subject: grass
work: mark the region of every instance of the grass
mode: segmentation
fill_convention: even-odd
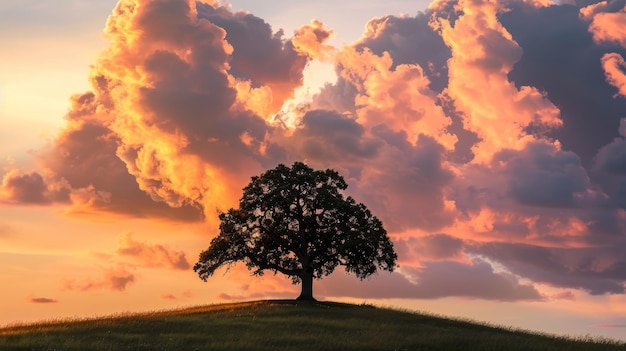
[[[11,326],[0,329],[0,350],[247,350],[451,350],[626,350],[626,344],[604,339],[577,340],[479,324],[396,310],[367,306],[325,302],[321,303],[292,301],[258,301],[252,302],[197,307],[178,310],[122,315],[89,320],[70,320]]]

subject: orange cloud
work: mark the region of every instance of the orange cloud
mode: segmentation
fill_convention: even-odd
[[[266,123],[302,83],[302,72],[311,57],[295,49],[291,40],[285,40],[281,31],[272,34],[270,25],[252,15],[232,12],[215,4],[187,1],[160,2],[137,0],[119,1],[107,23],[105,32],[111,44],[92,69],[90,82],[94,91],[73,96],[67,124],[50,148],[39,153],[41,166],[52,179],[65,180],[72,193],[70,214],[83,214],[101,210],[136,216],[156,216],[179,220],[215,219],[215,210],[223,210],[236,203],[237,197],[231,189],[240,189],[254,173],[260,172],[271,159],[281,154],[281,148],[270,141],[271,127]],[[315,22],[301,30],[301,48],[316,44],[306,36],[312,33],[323,42],[330,33]],[[18,193],[12,182],[3,196],[30,201],[42,200],[41,195]]]
[[[343,78],[358,88],[354,103],[357,108],[357,121],[365,127],[371,127],[384,123],[393,130],[406,132],[409,142],[416,143],[419,133],[434,137],[448,149],[453,149],[456,142],[456,137],[448,133],[446,129],[451,123],[450,118],[445,115],[442,109],[437,103],[437,94],[429,89],[430,82],[419,65],[399,65],[392,69],[393,61],[390,55],[386,52],[381,56],[374,55],[368,48],[359,53],[354,47],[346,47],[338,55],[339,64],[343,67],[341,74]]]
[[[136,278],[134,274],[130,272],[123,266],[117,266],[119,267],[106,269],[102,277],[98,279],[88,279],[83,281],[77,282],[73,280],[65,280],[63,284],[64,288],[70,290],[88,291],[95,290],[101,290],[103,289],[120,292],[125,291],[128,286],[134,283]]]
[[[295,50],[300,53],[309,57],[323,61],[329,60],[335,50],[333,46],[322,44],[327,40],[332,37],[333,31],[325,28],[323,23],[317,20],[311,20],[310,25],[305,25],[295,30],[294,37],[292,41]]]
[[[581,15],[587,19],[593,19],[588,29],[593,35],[593,40],[599,43],[604,42],[616,43],[626,48],[626,5],[623,6],[622,9],[617,12],[605,12],[607,3],[608,2],[604,1],[597,4],[593,5],[581,10]]]
[[[608,53],[602,56],[601,62],[604,70],[606,78],[608,83],[612,85],[618,89],[618,93],[624,97],[626,97],[626,63],[624,59],[620,54],[614,53]]]
[[[125,233],[120,237],[117,252],[121,256],[130,258],[138,264],[144,267],[163,267],[178,270],[188,270],[190,265],[183,251],[175,251],[161,245],[151,245],[144,242],[135,241],[130,233]]]
[[[370,21],[362,39],[337,51],[325,43],[333,32],[316,20],[298,29],[291,40],[259,18],[212,2],[121,0],[108,20],[106,31],[110,44],[91,69],[91,91],[73,96],[66,124],[50,147],[37,154],[40,171],[28,173],[10,171],[3,177],[0,200],[11,203],[48,204],[65,201],[71,214],[109,213],[184,221],[205,220],[215,229],[218,211],[235,205],[248,178],[280,163],[303,160],[316,168],[335,168],[351,184],[346,193],[367,205],[382,220],[394,239],[405,271],[385,278],[370,291],[339,278],[336,286],[326,286],[326,294],[337,294],[338,287],[347,287],[352,296],[437,298],[451,295],[500,300],[539,299],[546,298],[523,278],[559,288],[582,289],[594,294],[623,292],[623,234],[626,230],[624,139],[614,131],[623,106],[606,92],[613,85],[624,95],[624,54],[615,46],[608,53],[605,44],[618,42],[619,30],[609,32],[618,16],[606,16],[610,3],[582,9],[580,19],[575,9],[540,1],[506,2],[477,0],[437,1],[425,12],[412,17],[383,16]],[[116,258],[127,265],[106,270],[101,278],[67,283],[68,288],[79,290],[106,289],[122,291],[136,282],[133,267],[190,268],[185,253],[162,245],[138,241],[127,233],[121,236]],[[284,107],[302,82],[302,71],[313,58],[335,62],[338,82],[327,85],[311,102],[303,101],[295,108]],[[263,283],[223,292],[222,299],[292,295],[290,282],[267,276]],[[605,75],[588,79],[587,60],[569,60],[579,52],[592,53],[594,67],[604,69]],[[585,33],[587,41],[551,42],[564,37],[562,33]],[[248,272],[235,266],[233,281],[247,280]],[[589,116],[597,112],[602,131],[597,132]],[[459,286],[468,276],[484,286]],[[567,48],[562,56],[541,55],[549,45],[553,54]],[[549,12],[565,15],[553,24]],[[169,293],[161,298],[180,299],[182,295]],[[589,20],[595,41],[590,40]]]
[[[535,126],[549,129],[560,126],[559,111],[540,91],[533,87],[525,86],[518,88],[508,80],[508,74],[522,55],[522,50],[498,20],[498,14],[507,10],[501,2],[473,1],[460,0],[454,7],[462,10],[463,14],[453,22],[445,18],[435,18],[431,24],[440,31],[441,36],[452,52],[452,57],[448,60],[449,84],[446,93],[454,100],[454,105],[463,117],[464,126],[477,135],[480,141],[473,146],[474,162],[489,162],[498,151],[504,148],[519,150],[535,138],[526,132],[525,128]]]

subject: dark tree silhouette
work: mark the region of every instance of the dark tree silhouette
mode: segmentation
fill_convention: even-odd
[[[392,271],[396,266],[397,257],[381,221],[364,206],[350,197],[344,198],[340,191],[347,188],[346,182],[336,171],[328,169],[324,171],[313,170],[303,163],[295,162],[291,168],[281,165],[258,176],[252,177],[250,184],[244,188],[238,209],[231,209],[219,216],[221,222],[219,235],[212,240],[208,249],[202,252],[193,269],[204,282],[221,266],[243,261],[254,275],[262,275],[266,270],[290,276],[294,284],[302,282],[302,290],[298,300],[313,300],[312,286],[313,280],[331,274],[337,266],[344,266],[347,272],[353,273],[361,280],[376,272],[377,268]]]

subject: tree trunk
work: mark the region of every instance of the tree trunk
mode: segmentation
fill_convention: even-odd
[[[301,281],[301,293],[297,300],[305,300],[316,301],[313,297],[312,287],[313,283],[313,274],[308,272],[304,272],[300,277]]]

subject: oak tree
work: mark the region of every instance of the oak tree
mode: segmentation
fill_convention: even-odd
[[[334,170],[313,170],[303,163],[297,161],[291,168],[281,164],[275,168],[252,178],[250,184],[244,188],[238,208],[233,208],[219,215],[221,221],[218,235],[211,242],[207,250],[203,251],[193,269],[204,282],[220,267],[240,261],[244,262],[253,275],[261,275],[266,271],[285,274],[291,278],[294,284],[301,283],[302,289],[298,299],[313,300],[313,279],[329,275],[340,265],[361,279],[372,275],[378,268],[392,272],[396,265],[397,256],[381,221],[368,210],[365,205],[358,203],[351,197],[344,197],[341,192],[347,188],[347,182]]]

